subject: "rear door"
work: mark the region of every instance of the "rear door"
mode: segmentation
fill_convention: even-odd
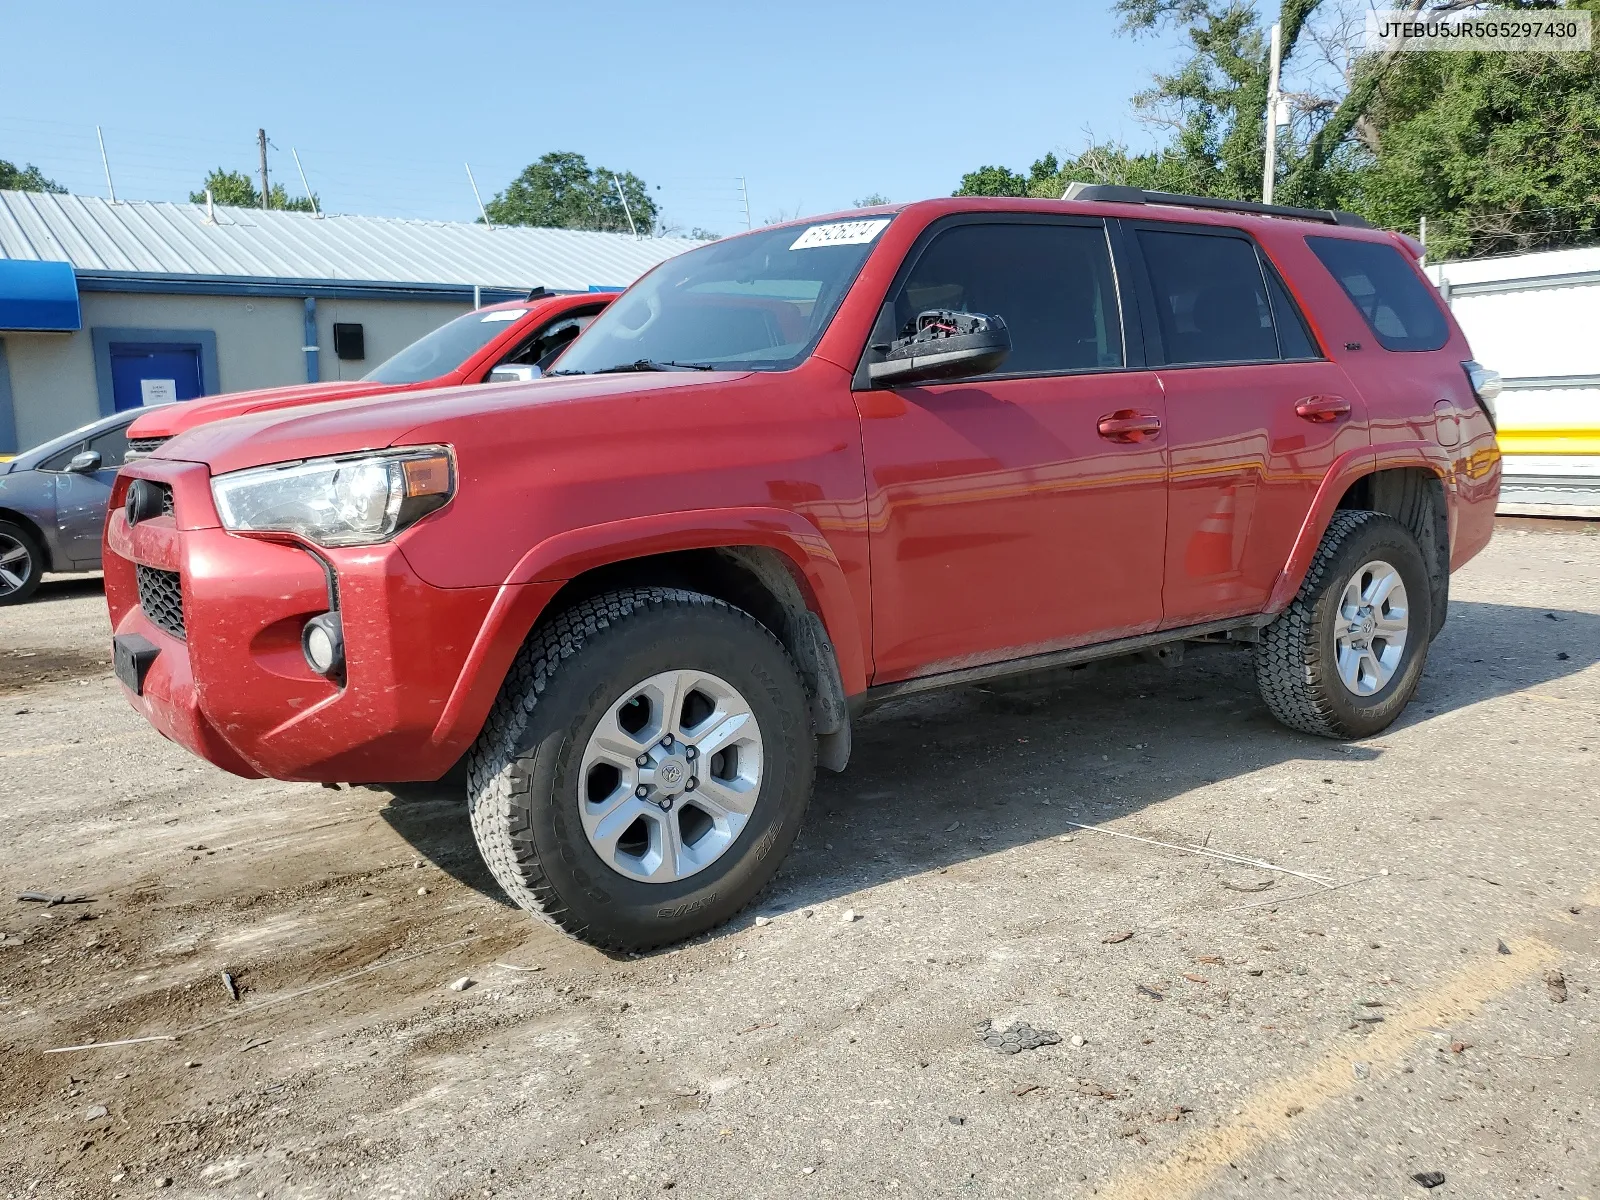
[[[1146,348],[1165,395],[1170,466],[1163,625],[1177,627],[1261,611],[1329,467],[1340,454],[1370,442],[1363,404],[1341,368],[1324,357],[1277,272],[1243,230],[1160,222],[1129,222],[1126,236],[1142,266],[1139,275]]]
[[[1013,351],[998,373],[951,383],[857,390],[868,481],[875,679],[880,683],[1152,630],[1160,623],[1165,511],[1165,444],[1161,438],[1162,398],[1156,378],[1125,350],[1119,294],[1103,220],[984,214],[941,221],[914,246],[890,295],[892,329],[901,330],[923,310],[950,309],[1001,316],[1011,332]],[[1119,419],[1145,427],[1138,432],[1100,423]]]

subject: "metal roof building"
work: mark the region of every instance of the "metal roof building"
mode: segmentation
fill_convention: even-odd
[[[0,190],[0,454],[10,453],[140,401],[125,385],[129,364],[117,362],[118,346],[189,347],[199,395],[359,375],[427,332],[482,302],[519,298],[536,286],[562,292],[619,290],[662,261],[696,245],[695,241],[569,230],[306,213],[164,202],[108,202],[102,198]],[[333,324],[362,326],[363,359],[336,358],[332,329]]]
[[[70,262],[81,279],[119,281],[148,276],[273,281],[301,281],[474,287],[524,292],[536,284],[558,292],[625,286],[655,264],[697,244],[686,240],[567,230],[290,212],[163,202],[109,202],[100,198],[0,190],[0,259]]]

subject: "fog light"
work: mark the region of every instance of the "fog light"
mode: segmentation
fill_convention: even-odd
[[[337,613],[328,611],[309,620],[302,631],[302,650],[308,664],[317,673],[330,678],[342,675],[344,664],[344,644],[341,621]]]

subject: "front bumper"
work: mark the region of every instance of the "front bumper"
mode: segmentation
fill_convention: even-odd
[[[529,585],[507,603],[508,588],[438,588],[413,573],[399,544],[332,550],[228,533],[218,524],[205,465],[150,458],[124,468],[112,497],[104,544],[106,591],[114,635],[139,635],[160,650],[146,672],[139,696],[124,684],[130,702],[164,735],[231,773],[291,780],[383,782],[438,779],[475,738],[521,637],[515,626],[554,591],[554,585]],[[346,670],[342,686],[311,671],[299,642],[306,621],[336,606],[344,627]],[[136,575],[138,564],[179,575],[182,601],[182,637],[157,624],[141,606]],[[131,477],[150,478],[172,489],[174,512],[129,525],[121,504]]]

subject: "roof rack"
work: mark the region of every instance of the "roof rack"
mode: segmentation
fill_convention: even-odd
[[[1360,215],[1341,210],[1300,208],[1246,201],[1185,195],[1153,191],[1127,186],[1072,182],[1061,199],[1070,200],[1177,206],[1282,217],[1359,228],[1373,228],[1372,224]]]

